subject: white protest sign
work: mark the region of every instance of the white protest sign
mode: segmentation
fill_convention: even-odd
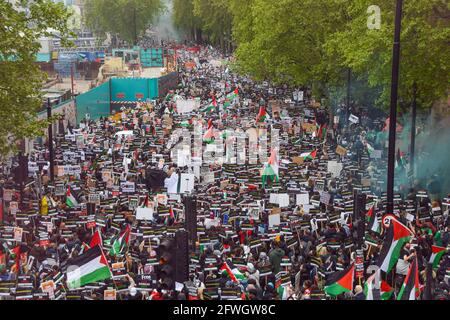
[[[349,121],[355,124],[359,123],[359,118],[356,116],[352,114],[351,114],[349,118]]]
[[[278,204],[278,197],[279,195],[275,193],[271,193],[270,196],[269,203],[274,204]]]
[[[21,242],[22,240],[23,229],[18,227],[14,227],[14,240],[18,242]]]
[[[195,174],[183,174],[185,173],[181,174],[180,191],[180,193],[189,193],[193,191],[194,189]]]
[[[133,182],[122,182],[120,186],[122,191],[122,192],[127,193],[134,193],[135,191],[135,183]]]
[[[18,207],[18,202],[13,201],[15,202],[10,202],[10,206],[11,214],[14,215],[17,213]]]
[[[327,166],[327,171],[331,173],[333,177],[339,177],[341,172],[343,168],[343,164],[336,161],[328,161]]]
[[[147,221],[153,220],[153,208],[137,208],[136,211],[136,220],[149,220]]]
[[[278,197],[278,204],[280,208],[282,208],[289,207],[289,195],[287,194],[279,194]]]
[[[328,192],[321,192],[320,198],[320,202],[325,204],[328,205],[330,201],[331,196],[330,195]]]
[[[268,218],[269,218],[269,228],[272,228],[276,226],[279,226],[281,221],[279,212],[276,214],[270,214]]]
[[[179,99],[176,101],[177,105],[177,112],[181,114],[189,113],[195,110],[199,109],[200,105],[200,101],[194,99],[186,100]]]
[[[204,220],[204,224],[207,231],[208,230],[212,227],[216,227],[220,226],[220,218],[216,218],[212,219],[209,218],[205,218]]]
[[[382,157],[382,150],[373,150],[371,154],[370,153],[370,158],[375,159],[381,159]]]
[[[305,205],[309,204],[309,193],[304,193],[300,194],[297,194],[296,197],[296,204],[299,205]]]
[[[55,281],[51,280],[49,281],[48,281],[41,283],[41,288],[42,292],[47,293],[48,293],[50,299],[54,299],[54,291],[56,287],[54,282]]]

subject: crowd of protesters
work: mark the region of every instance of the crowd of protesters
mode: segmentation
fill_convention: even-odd
[[[65,134],[55,136],[55,178],[50,180],[48,147],[37,143],[29,158],[28,178],[22,185],[15,180],[16,159],[3,166],[2,179],[3,218],[0,237],[0,296],[6,299],[77,299],[170,300],[242,299],[247,300],[296,300],[319,299],[364,300],[368,298],[365,283],[369,276],[368,266],[379,265],[379,257],[386,238],[385,216],[386,194],[386,118],[370,116],[368,108],[340,108],[334,111],[312,99],[308,88],[277,87],[265,82],[257,82],[234,73],[230,61],[211,48],[202,48],[199,52],[185,48],[178,51],[179,86],[160,99],[124,108],[114,115],[67,126]],[[388,274],[380,274],[389,300],[397,298],[413,259],[417,259],[420,278],[420,299],[449,299],[450,259],[447,250],[431,273],[432,279],[427,281],[427,270],[433,246],[448,247],[450,239],[448,212],[450,202],[431,175],[430,180],[410,182],[409,187],[397,186],[393,216],[414,234],[402,248],[395,268]],[[173,235],[176,230],[184,229],[193,232],[185,223],[187,214],[184,199],[187,194],[196,200],[196,241],[189,247],[189,280],[169,286],[158,280],[158,239]],[[100,245],[111,269],[111,277],[76,288],[69,288],[66,283],[67,266],[84,254],[94,245]],[[252,131],[258,136],[265,130],[268,156],[260,161],[251,162],[251,147],[242,154],[235,152],[244,162],[235,163],[217,160],[218,149],[209,146],[225,142],[225,149],[239,144],[230,134],[230,130],[237,135]],[[177,144],[187,136],[193,136],[200,123],[202,137],[212,130],[200,145],[212,153],[211,160],[196,166],[196,154],[180,160]],[[363,259],[363,271],[355,275],[351,290],[331,297],[324,289],[333,275],[358,263],[358,250]],[[190,101],[200,101],[200,107],[184,113],[179,112],[179,100]],[[194,176],[194,188],[183,194],[182,175]],[[407,163],[400,151],[397,157],[397,174],[406,174]],[[137,208],[151,208],[154,216],[148,221],[137,217]],[[119,236],[129,232],[129,238],[118,250],[113,247]],[[360,215],[355,195],[366,195]],[[276,171],[267,177],[264,168],[276,166]],[[276,134],[278,138],[275,146],[270,144]],[[380,229],[372,228],[374,218]],[[431,295],[425,296],[429,285]],[[255,148],[261,149],[261,139]],[[366,215],[371,209],[374,216]]]

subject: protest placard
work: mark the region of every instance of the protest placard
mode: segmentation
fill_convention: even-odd
[[[336,153],[341,156],[345,156],[347,153],[347,149],[341,146],[338,146],[336,149]]]
[[[349,118],[349,121],[355,124],[359,123],[359,118],[356,116],[352,114],[351,114]]]

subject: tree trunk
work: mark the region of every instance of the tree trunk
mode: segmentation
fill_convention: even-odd
[[[415,170],[414,169],[415,163],[415,149],[416,127],[417,105],[417,86],[415,82],[413,85],[413,92],[412,111],[412,115],[411,132],[410,153],[410,169],[411,179],[414,180],[414,176]]]

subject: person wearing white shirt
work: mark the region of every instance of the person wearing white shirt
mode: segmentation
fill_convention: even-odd
[[[178,193],[178,188],[179,176],[174,167],[172,167],[168,170],[167,174],[168,176],[169,177],[164,180],[164,187],[167,188],[167,192],[170,194],[174,194]]]

